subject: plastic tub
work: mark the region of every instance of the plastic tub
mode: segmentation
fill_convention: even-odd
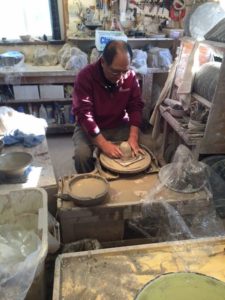
[[[44,271],[45,259],[47,254],[48,246],[48,230],[47,207],[47,194],[45,190],[40,188],[28,188],[30,189],[25,189],[10,191],[5,191],[0,194],[0,212],[1,216],[0,221],[0,226],[9,225],[20,225],[27,230],[34,232],[38,235],[41,245],[40,250],[38,254],[38,265],[35,274],[34,279],[29,289],[25,299],[44,299],[45,295],[44,276]],[[16,274],[13,279],[17,282],[23,282],[23,278],[18,278],[21,274]],[[11,289],[15,288],[13,284]]]

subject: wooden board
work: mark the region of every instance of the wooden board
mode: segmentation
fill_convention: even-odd
[[[15,70],[12,72],[11,70],[2,72],[0,72],[0,84],[35,84],[64,83],[73,83],[75,79],[76,71],[72,70],[65,70],[61,65],[51,66],[35,66],[28,64],[24,64],[23,68],[17,71]]]
[[[89,251],[59,255],[56,262],[55,270],[53,300],[57,300],[61,299],[68,300],[75,299],[84,300],[88,299],[109,300],[115,299],[126,300],[133,300],[139,289],[149,281],[160,275],[170,272],[198,272],[225,281],[224,255],[225,239],[224,237],[216,238],[208,238],[184,241],[134,246],[110,249]]]
[[[161,200],[172,201],[190,201],[198,199],[199,200],[206,200],[207,196],[205,189],[195,193],[187,193],[185,194],[172,191],[167,188],[162,186],[158,178],[158,174],[150,174],[140,173],[142,174],[131,176],[122,176],[118,179],[109,182],[110,189],[109,190],[109,196],[106,202],[98,207],[111,207],[127,205],[133,205],[142,203],[142,200],[146,198],[148,200],[154,200],[154,195],[157,199],[161,196]],[[59,201],[59,208],[62,210],[68,210],[69,208],[80,209],[71,201]],[[66,182],[63,183],[66,184]]]

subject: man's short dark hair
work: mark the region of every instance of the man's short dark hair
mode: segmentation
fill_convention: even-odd
[[[129,53],[131,61],[133,56],[132,50],[130,45],[124,41],[116,40],[110,40],[106,45],[103,51],[102,56],[105,62],[109,65],[111,65],[113,61],[115,56],[116,56],[118,49],[124,50],[125,52]]]

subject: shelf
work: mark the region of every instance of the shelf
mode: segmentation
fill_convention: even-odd
[[[61,65],[51,66],[35,66],[25,63],[23,67],[17,69],[15,68],[4,70],[0,67],[0,84],[14,85],[27,84],[37,84],[64,83],[74,83],[75,77],[78,71],[72,70],[65,70]]]
[[[209,108],[211,108],[212,104],[212,103],[203,97],[195,93],[190,94],[193,95],[191,96],[206,107]]]
[[[47,134],[51,134],[66,133],[73,133],[74,129],[74,124],[50,124],[49,126],[48,124],[47,130]]]
[[[161,105],[159,109],[160,109],[160,113],[161,115],[174,130],[184,141],[188,146],[195,146],[197,142],[201,141],[202,138],[204,133],[203,132],[201,137],[195,137],[187,132],[187,129],[185,129],[180,125],[182,125],[181,122],[180,122],[169,113],[167,108]],[[194,137],[194,141],[193,139]]]
[[[223,50],[224,52],[225,50],[225,43],[221,42],[212,41],[208,40],[204,40],[204,41],[199,42],[206,45],[207,45],[213,48],[218,48]]]
[[[72,102],[72,98],[57,99],[53,98],[55,99],[40,99],[24,100],[10,100],[0,101],[0,105],[11,104],[18,104],[22,103],[25,104],[34,103],[36,104],[46,102]]]
[[[139,38],[131,37],[129,38],[128,36],[128,43],[129,41],[131,42],[136,41],[134,42],[139,41],[174,41],[174,39],[172,38],[159,37],[157,38],[158,37],[153,38],[155,37],[151,37],[147,38],[149,37]],[[95,41],[95,37],[69,37],[68,40],[71,41]]]
[[[164,73],[168,73],[170,71],[168,69],[158,68],[148,68],[148,69],[147,73],[150,74]]]

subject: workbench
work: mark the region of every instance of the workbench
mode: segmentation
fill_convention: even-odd
[[[141,216],[144,206],[148,205],[148,201],[153,205],[159,206],[157,208],[160,213],[160,206],[164,200],[171,204],[182,216],[187,215],[191,216],[201,211],[207,211],[210,205],[210,196],[204,189],[194,193],[180,193],[170,190],[162,185],[158,178],[158,174],[151,174],[141,173],[137,175],[127,176],[121,176],[117,179],[109,182],[109,195],[106,201],[100,205],[89,207],[80,207],[75,205],[73,201],[67,201],[57,198],[57,214],[60,224],[62,241],[65,243],[73,242],[85,238],[94,238],[104,242],[114,241],[123,239],[125,221],[133,219]],[[68,181],[64,180],[65,190]]]
[[[35,187],[42,187],[47,191],[48,195],[48,203],[51,211],[55,205],[56,207],[55,200],[51,199],[54,194],[56,194],[56,188],[57,184],[49,152],[46,137],[43,142],[34,147],[28,148],[20,144],[3,148],[2,154],[17,151],[21,151],[26,152],[31,154],[33,158],[33,161],[31,165],[31,170],[25,183],[5,184],[0,184],[0,193],[5,191]]]
[[[68,300],[75,299],[84,300],[88,299],[111,300],[133,300],[135,296],[138,292],[146,283],[160,275],[171,272],[195,272],[214,277],[225,282],[225,268],[224,264],[225,258],[224,252],[225,242],[225,237],[215,237],[192,240],[143,245],[88,251],[59,255],[56,262],[54,281],[53,300],[57,300],[61,299]]]

